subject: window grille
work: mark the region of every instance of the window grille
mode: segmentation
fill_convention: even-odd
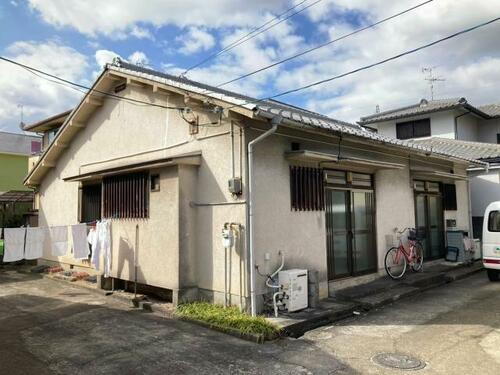
[[[134,173],[131,174],[111,176],[103,178],[103,213],[105,218],[147,218],[149,215],[149,202],[148,173]]]
[[[323,177],[323,173],[322,169],[316,168],[293,166],[290,166],[290,180],[291,206],[292,210],[301,211],[317,211],[324,210],[324,198]]]

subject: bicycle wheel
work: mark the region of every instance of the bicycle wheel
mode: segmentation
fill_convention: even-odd
[[[385,269],[388,275],[393,279],[400,279],[404,274],[406,270],[407,264],[405,256],[401,253],[397,247],[393,247],[386,252],[385,259]]]
[[[420,242],[416,242],[413,249],[414,253],[413,263],[411,267],[413,271],[418,272],[422,270],[424,256],[422,244]]]

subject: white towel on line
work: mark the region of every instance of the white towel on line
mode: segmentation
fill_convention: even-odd
[[[104,276],[109,277],[111,273],[111,235],[110,228],[111,224],[109,220],[104,220],[96,223],[95,230],[91,229],[87,238],[92,247],[92,251],[91,262],[94,265],[95,269],[100,269],[101,254],[102,255],[104,263]]]
[[[52,256],[62,256],[66,255],[68,248],[68,230],[67,226],[54,226],[50,228],[50,236],[52,251]]]
[[[103,254],[104,262],[104,277],[109,277],[111,273],[111,244],[110,221],[105,220],[99,224],[101,224],[99,233],[99,237],[101,242],[101,250]]]
[[[99,270],[100,264],[100,247],[98,239],[97,225],[96,223],[96,227],[91,229],[87,237],[87,241],[91,246],[92,250],[91,259],[91,263],[94,267],[95,269]]]
[[[77,224],[71,226],[72,239],[73,247],[73,255],[75,259],[88,259],[89,253],[90,253],[89,246],[87,240],[87,228],[86,224]]]
[[[3,262],[12,262],[22,260],[24,257],[24,250],[25,240],[26,228],[4,228],[4,255]]]
[[[26,230],[26,238],[25,255],[25,259],[37,259],[42,257],[43,255],[44,239],[45,241],[46,230],[45,228],[35,227],[27,227]]]

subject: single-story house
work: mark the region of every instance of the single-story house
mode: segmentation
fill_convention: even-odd
[[[340,281],[382,272],[385,251],[394,243],[395,228],[415,227],[418,220],[428,231],[426,258],[435,259],[443,256],[444,244],[443,226],[445,218],[453,218],[464,227],[468,227],[470,209],[466,171],[470,166],[487,167],[487,163],[449,152],[379,135],[355,124],[339,121],[317,113],[273,100],[260,100],[117,60],[106,66],[89,91],[64,120],[53,139],[25,179],[25,184],[36,189],[39,200],[39,220],[41,226],[67,225],[107,218],[112,222],[111,278],[138,282],[171,291],[174,303],[202,298],[239,305],[253,312],[261,312],[267,292],[266,279],[280,264],[280,251],[285,257],[285,268],[298,268],[318,271],[320,297],[328,297]],[[89,268],[88,262],[75,260],[71,256],[53,257],[46,248],[42,262]],[[223,229],[230,230],[234,237],[229,249],[223,248]],[[443,201],[455,201],[455,206],[444,206]],[[452,190],[454,196],[443,196]],[[451,184],[455,189],[442,189]]]

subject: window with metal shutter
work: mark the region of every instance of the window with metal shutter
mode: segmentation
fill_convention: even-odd
[[[101,219],[101,196],[102,188],[100,183],[96,185],[85,185],[82,187],[82,191],[81,222],[85,223],[89,223]]]
[[[111,176],[103,178],[103,214],[105,218],[147,218],[149,215],[149,200],[148,173],[134,173],[123,175]]]
[[[291,207],[292,210],[301,211],[315,211],[324,209],[324,198],[323,177],[323,173],[322,169],[296,166],[290,166],[290,185]]]
[[[457,210],[456,185],[452,184],[444,184],[443,187],[443,198],[444,210]]]

